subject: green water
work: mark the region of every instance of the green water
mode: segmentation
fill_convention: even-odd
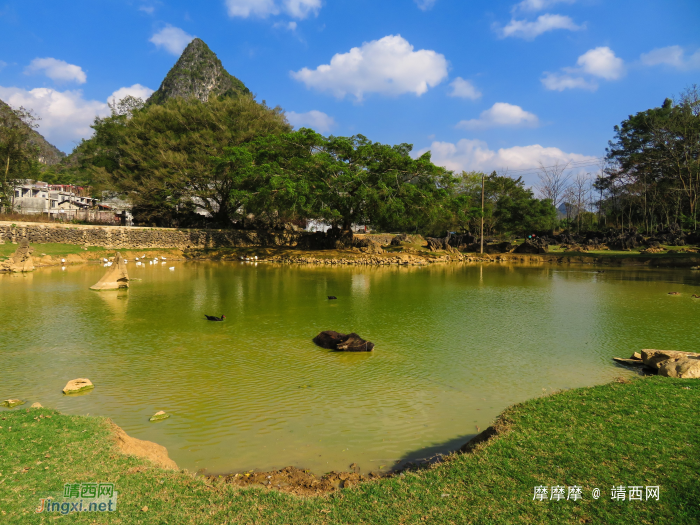
[[[698,351],[700,302],[689,295],[700,292],[700,273],[687,270],[607,270],[603,275],[585,267],[544,267],[437,265],[425,268],[320,268],[237,263],[181,262],[137,268],[129,261],[130,276],[137,279],[128,292],[96,292],[88,289],[106,270],[98,265],[43,269],[27,275],[0,275],[0,399],[18,397],[69,413],[109,416],[132,436],[163,444],[180,467],[215,473],[296,465],[319,473],[346,468],[354,461],[366,472],[456,449],[507,406],[552,390],[598,384],[632,373],[613,364],[610,357],[626,357],[643,347]],[[354,331],[377,345],[370,354],[339,354],[318,348],[310,341],[319,330]],[[92,379],[96,389],[80,397],[63,396],[61,391],[67,380],[80,377]],[[155,424],[147,419],[159,409],[173,416]],[[228,316],[224,323],[206,322],[204,313]],[[682,291],[682,296],[667,296],[668,291]]]

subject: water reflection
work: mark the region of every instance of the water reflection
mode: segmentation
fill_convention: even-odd
[[[164,444],[181,467],[221,472],[249,468],[277,468],[291,464],[321,472],[345,468],[354,461],[367,468],[417,456],[421,451],[440,452],[487,425],[504,407],[547,391],[605,382],[627,373],[609,360],[647,346],[691,350],[698,346],[697,321],[699,305],[689,295],[697,292],[697,278],[685,270],[613,269],[600,274],[583,267],[487,264],[410,267],[324,267],[206,262],[130,267],[130,276],[138,278],[127,292],[95,292],[88,289],[105,271],[100,265],[40,270],[26,277],[0,276],[0,317],[14,321],[0,324],[0,358],[13,366],[3,369],[0,396],[24,398],[71,413],[109,415],[131,435]],[[316,348],[310,341],[319,331],[357,332],[377,345],[373,353],[343,354]],[[96,387],[89,395],[68,399],[60,393],[67,379],[89,377]],[[154,426],[147,419],[157,410],[167,410],[173,417]],[[228,316],[225,323],[208,322],[203,314]],[[682,297],[668,297],[669,286],[683,293]]]

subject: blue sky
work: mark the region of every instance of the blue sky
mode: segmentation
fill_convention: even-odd
[[[40,132],[66,153],[82,138],[89,136],[93,116],[108,114],[107,99],[129,93],[144,96],[156,89],[191,37],[203,38],[230,72],[242,80],[260,99],[285,109],[293,125],[313,127],[324,134],[349,135],[360,133],[375,141],[413,144],[416,152],[431,149],[434,161],[454,169],[507,169],[530,180],[538,163],[573,162],[591,171],[613,133],[613,126],[631,114],[654,106],[700,80],[700,1],[562,0],[489,1],[425,0],[213,0],[198,3],[170,0],[16,1],[0,3],[0,100],[31,108],[42,118]]]

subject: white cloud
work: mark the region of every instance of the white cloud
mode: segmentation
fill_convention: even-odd
[[[36,88],[31,90],[9,87],[0,87],[0,99],[14,107],[22,106],[33,110],[34,114],[40,117],[38,130],[49,142],[66,151],[70,151],[78,140],[91,136],[92,132],[90,127],[96,115],[103,116],[109,115],[110,111],[106,103],[92,100],[85,100],[81,90],[58,91],[50,88]]]
[[[414,51],[412,45],[399,35],[391,35],[378,40],[363,43],[361,47],[352,48],[348,53],[337,53],[331,59],[330,64],[323,64],[312,70],[305,68],[290,74],[293,78],[306,84],[307,87],[329,92],[341,99],[348,94],[355,96],[358,101],[362,100],[365,93],[380,93],[388,95],[399,95],[405,93],[415,93],[418,97],[440,83],[447,77],[447,60],[443,55],[431,50]]]
[[[600,47],[589,50],[578,58],[577,63],[583,72],[608,80],[615,80],[620,78],[625,74],[624,61],[615,55],[613,51],[608,47]]]
[[[168,24],[168,25],[152,36],[149,41],[153,43],[158,47],[163,47],[165,50],[174,55],[179,56],[185,48],[195,37],[187,33],[181,29]]]
[[[297,22],[293,21],[289,21],[291,22],[277,22],[273,24],[274,29],[275,28],[281,28],[286,29],[293,32],[297,29]]]
[[[317,16],[322,6],[322,0],[226,0],[227,11],[230,17],[240,17],[242,18],[255,17],[265,18],[269,16],[284,13],[294,18],[300,19],[304,19],[311,15]]]
[[[322,4],[321,0],[283,0],[282,4],[285,11],[294,18],[304,19],[311,14],[317,16]]]
[[[532,40],[538,36],[546,32],[558,29],[564,29],[572,31],[576,31],[584,29],[585,25],[580,26],[574,23],[570,17],[556,14],[542,14],[534,21],[518,20],[512,19],[505,27],[501,28],[497,25],[493,26],[501,38],[513,37],[520,38],[527,40]]]
[[[430,147],[417,151],[414,156],[419,156],[427,151],[431,151],[433,163],[444,166],[448,169],[457,171],[466,170],[484,171],[488,173],[494,170],[511,169],[536,169],[540,163],[546,166],[556,163],[576,162],[585,161],[596,162],[598,158],[575,153],[568,153],[554,147],[544,147],[540,145],[517,146],[509,148],[502,148],[496,151],[489,149],[486,141],[463,139],[455,143],[433,141]],[[531,184],[535,182],[535,177],[529,176]],[[524,176],[526,183],[528,177]]]
[[[566,89],[586,89],[592,91],[597,90],[598,86],[597,82],[591,80],[587,80],[583,77],[566,74],[545,72],[544,76],[541,80],[546,89],[551,90],[562,91]]]
[[[0,87],[0,98],[13,107],[22,106],[33,111],[36,116],[40,117],[38,131],[50,142],[66,152],[70,152],[81,139],[88,138],[93,134],[91,126],[96,116],[106,117],[111,113],[107,103],[101,101],[84,99],[82,90],[73,90],[59,91],[49,88],[37,88],[29,90],[13,87]],[[139,84],[135,84],[129,87],[123,87],[113,92],[108,99],[109,102],[122,99],[128,94],[145,100],[154,91],[149,88]]]
[[[123,87],[117,90],[108,98],[108,102],[111,103],[117,102],[129,95],[146,101],[154,91],[154,90],[140,84],[135,84],[129,87]]]
[[[436,2],[436,0],[415,0],[415,2],[420,10],[425,11],[427,11],[433,8]]]
[[[153,14],[154,10],[155,12],[155,7],[153,6],[140,6],[138,9],[143,12],[147,13],[148,14]]]
[[[86,75],[80,66],[70,64],[62,60],[48,58],[35,58],[25,69],[25,74],[33,74],[42,73],[53,80],[59,82],[75,82],[79,84],[85,83],[87,79]]]
[[[540,11],[561,3],[569,4],[573,4],[576,0],[523,0],[514,6],[512,9],[513,12],[519,11],[530,12],[535,12]]]
[[[519,106],[501,102],[495,104],[490,108],[482,112],[479,119],[463,120],[456,125],[457,128],[472,129],[479,129],[495,127],[535,127],[539,125],[539,118],[534,114],[524,110]]]
[[[592,91],[597,90],[598,84],[593,77],[601,78],[607,80],[616,80],[625,75],[625,62],[620,58],[608,47],[599,47],[589,50],[577,59],[577,67],[566,67],[562,68],[563,73],[545,72],[540,80],[546,89],[560,91],[567,89],[586,89]]]
[[[448,95],[452,97],[467,98],[472,100],[476,100],[482,96],[482,93],[478,91],[470,81],[458,77],[449,84],[453,91]]]
[[[683,70],[700,68],[700,50],[686,57],[684,49],[677,45],[654,49],[648,53],[642,54],[640,58],[643,65],[649,66],[666,65]]]
[[[334,118],[318,110],[312,110],[305,113],[298,113],[291,111],[285,113],[286,116],[289,122],[296,128],[307,127],[311,128],[320,133],[328,133],[336,124]]]

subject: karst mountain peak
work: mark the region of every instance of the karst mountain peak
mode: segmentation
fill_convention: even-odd
[[[234,96],[240,94],[250,94],[249,89],[237,78],[227,72],[220,60],[204,41],[196,37],[187,46],[176,63],[165,77],[158,90],[154,92],[148,100],[147,104],[162,104],[171,98],[178,97],[186,98],[195,97],[202,101],[206,101],[212,96]]]

